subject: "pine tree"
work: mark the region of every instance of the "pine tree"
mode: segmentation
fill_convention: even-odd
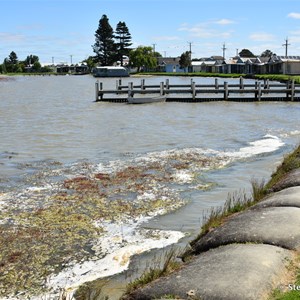
[[[102,65],[112,65],[115,60],[116,50],[114,41],[114,37],[113,30],[109,23],[109,20],[106,15],[103,15],[99,21],[99,25],[98,28],[95,33],[95,43],[93,46],[93,50],[96,54],[96,60]]]
[[[121,22],[121,20],[117,25],[115,33],[116,45],[117,54],[117,58],[121,63],[122,66],[123,64],[123,57],[124,55],[128,56],[130,51],[130,50],[128,47],[132,45],[131,40],[131,34],[130,34],[125,22]]]

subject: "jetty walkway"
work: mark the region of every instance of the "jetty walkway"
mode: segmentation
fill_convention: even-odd
[[[174,85],[170,83],[169,78],[159,84],[153,85],[146,84],[145,79],[141,79],[140,84],[134,84],[130,82],[126,85],[122,85],[122,79],[117,79],[115,89],[105,89],[103,82],[96,81],[95,86],[95,101],[122,103],[126,103],[129,96],[142,95],[154,96],[163,95],[167,96],[166,102],[191,102],[228,101],[243,102],[266,101],[300,101],[300,85],[295,84],[294,80],[286,83],[270,83],[268,79],[261,81],[255,81],[255,83],[244,83],[242,76],[237,84],[230,84],[227,82],[220,84],[217,77],[212,84],[197,84],[191,79],[191,84],[178,84]]]
[[[293,279],[286,276],[287,269],[293,260],[296,252],[300,250],[300,169],[295,169],[282,178],[272,189],[272,193],[256,205],[243,212],[232,215],[219,227],[214,229],[192,244],[193,260],[183,265],[181,269],[165,277],[162,277],[129,295],[124,299],[131,300],[170,299],[171,294],[175,299],[230,300],[250,300],[269,299],[270,293],[276,287],[283,290],[294,290],[299,292],[300,300],[300,287],[293,285]]]

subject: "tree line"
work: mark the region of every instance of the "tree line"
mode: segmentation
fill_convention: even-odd
[[[132,44],[132,38],[128,28],[124,21],[118,21],[115,31],[110,24],[108,17],[104,14],[99,21],[99,25],[95,32],[95,42],[92,46],[93,51],[96,55],[90,56],[82,62],[86,62],[90,69],[96,65],[107,66],[116,64],[124,65],[124,57],[129,57],[129,67],[136,67],[138,71],[145,69],[154,69],[157,65],[157,58],[162,56],[159,52],[154,52],[152,47],[148,46],[140,46],[134,49],[131,48]],[[12,51],[9,56],[5,58],[3,63],[0,67],[0,72],[4,73],[9,72],[26,72],[26,68],[30,67],[30,71],[35,72],[48,72],[53,71],[48,67],[41,67],[38,56],[30,54],[24,61],[19,61],[16,53]],[[191,53],[187,51],[181,54],[179,62],[181,68],[188,68],[191,64]],[[238,54],[242,57],[256,57],[249,49],[244,49]],[[272,56],[273,54],[270,50],[266,50],[260,56]]]
[[[28,55],[25,60],[19,60],[17,55],[16,52],[12,51],[7,58],[5,58],[2,65],[0,65],[0,73],[24,73],[29,66],[32,72],[50,72],[52,71],[48,66],[42,67],[40,62],[39,61],[39,57],[35,55]]]
[[[143,68],[152,69],[156,67],[157,63],[157,57],[161,57],[161,54],[153,51],[152,47],[146,46],[140,46],[135,49],[131,49],[132,41],[131,43],[132,38],[128,28],[125,22],[119,21],[114,32],[110,24],[108,17],[104,14],[100,19],[98,28],[95,33],[95,44],[92,46],[96,56],[88,58],[97,64],[104,66],[111,65],[117,62],[122,66],[124,65],[124,56],[129,57],[129,66],[136,67],[139,71]]]

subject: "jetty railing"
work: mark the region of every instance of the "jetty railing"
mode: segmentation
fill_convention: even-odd
[[[238,101],[242,102],[263,101],[300,101],[300,85],[295,84],[294,80],[284,83],[270,83],[268,79],[261,81],[258,80],[253,83],[245,83],[244,78],[240,77],[239,83],[229,84],[228,82],[220,83],[216,77],[213,84],[196,84],[192,78],[190,84],[170,84],[169,78],[159,84],[146,84],[145,79],[141,79],[140,85],[129,82],[124,86],[121,79],[116,80],[116,85],[114,89],[104,89],[103,82],[96,81],[95,85],[95,101],[116,102],[127,102],[127,98],[136,94],[157,96],[158,95],[167,95],[167,102],[196,102],[219,101]]]

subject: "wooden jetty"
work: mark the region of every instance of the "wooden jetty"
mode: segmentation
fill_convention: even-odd
[[[170,84],[169,79],[156,85],[147,85],[145,79],[141,79],[140,85],[129,81],[128,85],[122,85],[122,79],[116,80],[116,85],[115,89],[104,89],[103,82],[96,81],[95,85],[95,101],[122,103],[127,101],[128,97],[136,95],[154,95],[152,96],[164,95],[168,96],[166,102],[194,102],[224,101],[243,102],[266,101],[300,101],[300,85],[295,84],[294,80],[286,83],[270,83],[269,80],[255,81],[255,83],[245,83],[241,76],[238,84],[229,84],[225,82],[221,85],[216,77],[213,84],[197,84],[191,79],[191,84]]]

